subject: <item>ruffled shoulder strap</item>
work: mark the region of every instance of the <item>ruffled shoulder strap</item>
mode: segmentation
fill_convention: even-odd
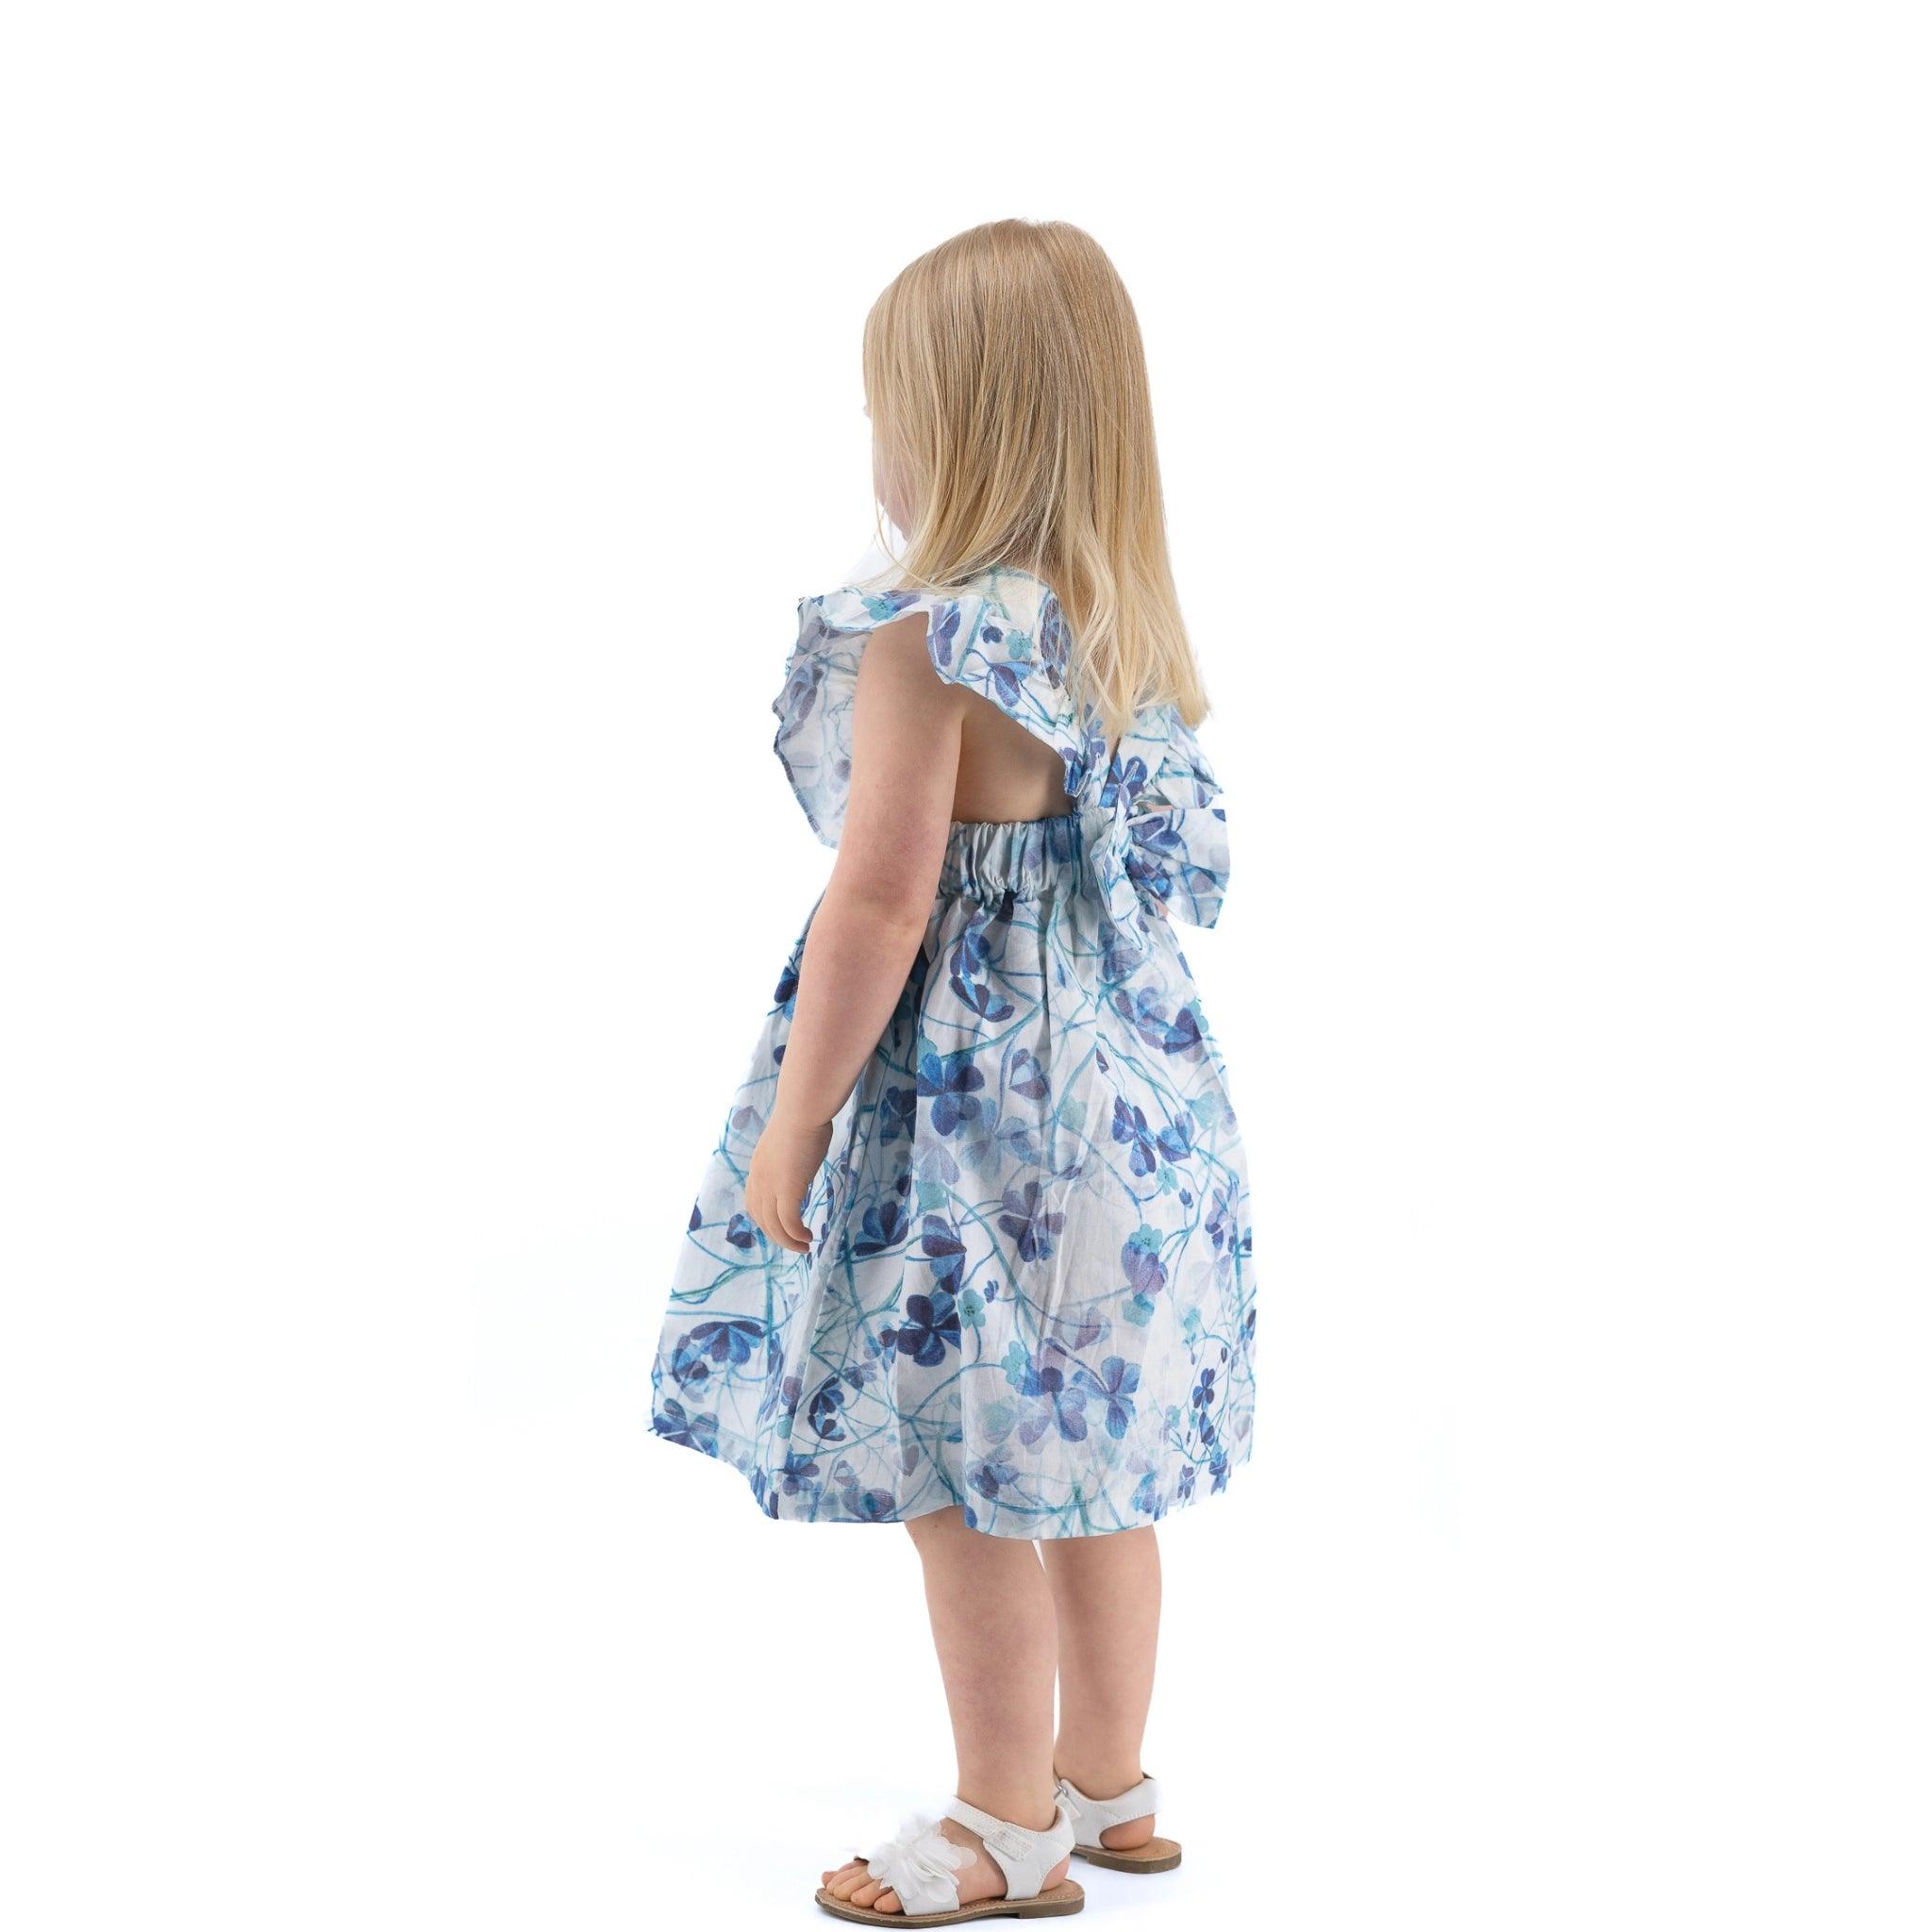
[[[853,713],[861,651],[872,631],[917,610],[927,613],[927,650],[939,676],[974,691],[1059,753],[1067,768],[1067,791],[1078,796],[1106,757],[1104,739],[1080,722],[1065,685],[1069,630],[1051,588],[1025,572],[996,568],[945,592],[846,587],[799,600],[799,628],[782,690],[773,705],[779,723],[774,745],[801,805],[822,841],[838,844],[850,784]]]

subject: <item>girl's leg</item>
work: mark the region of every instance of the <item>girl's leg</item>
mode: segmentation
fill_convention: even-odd
[[[966,1527],[959,1507],[914,1518],[907,1524],[922,1559],[929,1614],[953,1725],[958,1759],[958,1796],[997,1817],[1039,1831],[1054,1823],[1054,1688],[1057,1659],[1054,1601],[1035,1546],[1027,1541],[993,1537]],[[972,1832],[947,1819],[941,1827],[946,1836],[979,1852],[974,1864],[957,1874],[962,1904],[1004,1894],[1006,1879]],[[871,1880],[860,1859],[824,1875],[825,1884],[839,1897],[888,1912],[900,1910],[898,1898]],[[1048,1889],[1065,1878],[1064,1860],[1045,1876]]]
[[[1148,1527],[1042,1542],[1043,1561],[1057,1608],[1058,1638],[1059,1728],[1055,1752],[1055,1771],[1094,1799],[1116,1797],[1142,1779],[1141,1740],[1153,1690],[1160,1601],[1160,1568],[1155,1529]],[[1112,1849],[1130,1849],[1145,1844],[1155,1832],[1152,1815],[1104,1830],[1100,1842]]]

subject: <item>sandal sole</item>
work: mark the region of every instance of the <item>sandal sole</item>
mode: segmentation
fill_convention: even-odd
[[[836,1898],[824,1887],[815,1893],[815,1901],[826,1913],[851,1922],[899,1926],[939,1926],[991,1917],[1037,1918],[1069,1915],[1084,1909],[1085,1890],[1070,1879],[1030,1900],[1012,1902],[1003,1899],[988,1899],[949,1911],[935,1913],[883,1913],[871,1907],[859,1907]]]
[[[1170,1871],[1179,1866],[1182,1860],[1181,1847],[1177,1842],[1156,1837],[1144,1846],[1117,1851],[1101,1846],[1087,1847],[1076,1844],[1074,1848],[1074,1856],[1101,1868],[1138,1874],[1149,1874]]]

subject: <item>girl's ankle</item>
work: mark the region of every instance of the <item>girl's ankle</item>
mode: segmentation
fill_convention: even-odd
[[[970,1783],[962,1779],[958,1786],[958,1796],[966,1803],[992,1816],[1030,1830],[1043,1831],[1051,1828],[1058,1815],[1058,1803],[1051,1787],[1041,1793],[983,1781]]]
[[[1054,1768],[1056,1777],[1064,1779],[1076,1790],[1091,1798],[1105,1800],[1121,1795],[1141,1782],[1144,1774],[1137,1765],[1127,1766],[1124,1760],[1083,1759],[1076,1756],[1056,1756]]]

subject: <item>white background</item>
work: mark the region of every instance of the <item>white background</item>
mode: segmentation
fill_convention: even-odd
[[[1164,1678],[1148,1751],[1188,1861],[1171,1879],[1080,1873],[1110,1920],[1308,1927],[1924,1926],[1928,1921],[1928,924],[1926,61],[1907,6],[471,7],[13,5],[0,38],[0,637],[4,1063],[7,1918],[22,1927],[808,1926],[818,1868],[950,1783],[911,1554],[898,1531],[771,1525],[735,1477],[647,1440],[647,1367],[681,1224],[778,964],[826,869],[768,748],[795,598],[831,586],[871,529],[858,334],[870,300],[905,260],[965,225],[1007,213],[1078,221],[1108,247],[1138,301],[1153,376],[1177,577],[1217,707],[1204,739],[1228,788],[1236,874],[1224,927],[1187,941],[1244,1113],[1264,1300],[1257,1451],[1226,1496],[1170,1524]]]

